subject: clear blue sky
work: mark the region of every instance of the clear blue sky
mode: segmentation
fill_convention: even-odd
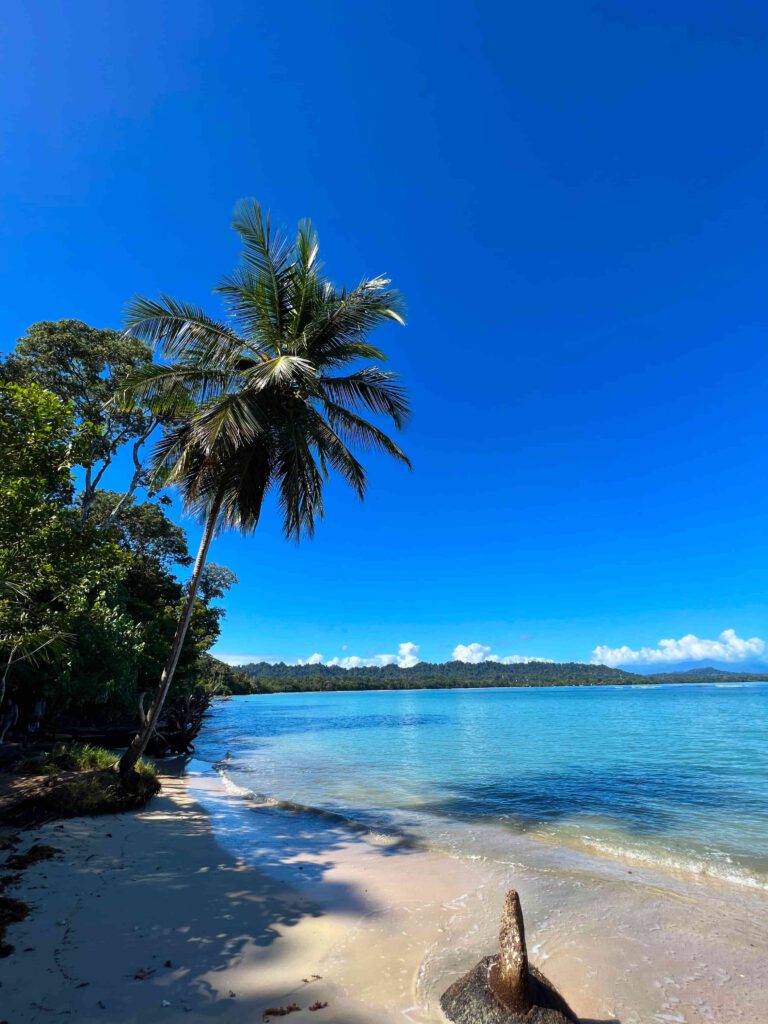
[[[218,308],[209,290],[237,259],[229,213],[239,196],[256,196],[289,226],[306,214],[316,220],[328,270],[340,282],[386,271],[407,296],[410,323],[378,337],[410,386],[415,414],[404,440],[414,473],[373,460],[369,498],[362,507],[338,485],[328,492],[328,518],[314,542],[295,547],[281,541],[271,509],[254,539],[219,539],[212,556],[238,572],[219,652],[286,659],[391,653],[410,641],[430,660],[447,660],[456,644],[481,643],[499,654],[588,660],[596,644],[641,646],[689,633],[708,639],[731,627],[742,637],[768,636],[766,424],[766,96],[768,92],[768,6],[757,1],[549,0],[540,3],[178,2],[9,2],[0,25],[2,216],[0,338],[5,349],[35,320],[75,317],[99,326],[120,326],[122,306],[133,293],[167,293]]]

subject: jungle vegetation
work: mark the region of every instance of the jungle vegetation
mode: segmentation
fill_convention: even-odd
[[[0,368],[0,723],[25,729],[36,707],[44,706],[46,723],[105,722],[124,715],[136,719],[139,694],[155,684],[172,640],[183,589],[179,576],[191,562],[184,531],[167,516],[168,496],[151,491],[137,496],[145,480],[141,458],[143,444],[158,421],[139,407],[129,414],[118,413],[104,405],[126,374],[151,361],[148,347],[113,330],[97,330],[76,320],[32,324]],[[210,564],[198,590],[176,681],[177,693],[189,692],[199,684],[204,654],[218,637],[223,610],[215,603],[235,580],[230,570]],[[127,490],[106,489],[122,451],[134,467]]]

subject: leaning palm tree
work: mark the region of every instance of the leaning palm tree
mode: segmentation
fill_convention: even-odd
[[[368,340],[371,331],[389,319],[402,323],[403,301],[385,277],[364,280],[355,288],[338,290],[326,277],[318,260],[318,238],[309,222],[301,222],[294,240],[273,229],[257,203],[249,199],[237,205],[233,223],[244,244],[239,268],[215,290],[222,295],[227,314],[223,320],[211,319],[202,309],[164,297],[155,301],[137,296],[127,310],[127,331],[152,345],[164,360],[137,370],[117,399],[124,404],[139,402],[169,425],[152,453],[152,484],[178,488],[186,510],[204,523],[204,531],[169,655],[143,725],[119,764],[122,774],[132,772],[156,726],[179,659],[210,544],[217,532],[228,527],[248,534],[257,526],[265,497],[271,489],[277,495],[286,538],[310,537],[323,513],[323,487],[333,469],[363,498],[367,474],[349,447],[379,450],[410,466],[407,456],[383,430],[365,416],[384,417],[401,429],[409,412],[406,394],[396,375],[366,362],[386,359]]]

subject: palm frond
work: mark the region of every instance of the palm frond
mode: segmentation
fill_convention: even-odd
[[[309,416],[308,430],[311,445],[315,448],[325,470],[329,467],[339,474],[362,501],[367,483],[366,473],[362,465],[350,451],[344,442],[325,419],[315,412]]]
[[[345,442],[355,445],[367,450],[377,450],[383,452],[401,462],[411,469],[413,464],[403,450],[384,432],[374,425],[342,406],[326,400],[322,404],[329,423]]]
[[[247,345],[227,324],[210,317],[199,307],[162,295],[156,300],[136,295],[127,305],[125,313],[125,325],[127,333],[150,344],[168,358],[179,358],[198,363],[215,362],[218,366],[229,364],[239,356]]]
[[[250,387],[261,389],[274,385],[292,386],[301,388],[314,387],[316,376],[315,366],[308,360],[293,355],[282,355],[246,369],[242,375]]]
[[[191,415],[202,405],[228,392],[237,382],[237,372],[203,366],[176,364],[169,365],[149,363],[131,373],[111,400],[122,409],[129,410],[141,405],[156,415],[168,419],[176,419]]]
[[[271,302],[267,291],[270,286],[248,266],[241,266],[229,275],[225,276],[214,291],[222,295],[222,300],[238,330],[246,337],[256,344],[258,351],[268,355],[279,353],[281,338],[275,329]]]
[[[274,337],[278,338],[283,334],[287,321],[289,304],[286,288],[294,243],[279,231],[273,232],[269,214],[264,214],[259,203],[251,198],[237,203],[233,216],[233,226],[240,236],[243,243],[242,260],[263,285],[263,302]]]
[[[310,220],[304,220],[299,223],[295,245],[294,255],[289,272],[289,291],[291,308],[290,335],[294,338],[300,337],[311,318],[314,306],[311,300],[317,293],[317,284],[323,267],[318,260],[319,248],[319,240]]]
[[[75,639],[75,634],[46,626],[37,629],[25,631],[24,636],[16,636],[9,634],[0,634],[0,650],[10,652],[8,660],[12,665],[24,661],[35,667],[63,657]]]
[[[272,455],[269,445],[256,441],[237,451],[224,467],[220,483],[222,490],[221,523],[229,527],[238,529],[242,533],[252,532],[258,525],[265,495],[272,483]]]
[[[223,445],[231,452],[251,443],[256,436],[265,432],[270,425],[263,409],[259,407],[258,396],[249,391],[241,391],[226,395],[212,405],[199,411],[190,421],[190,440],[206,454],[213,453]]]
[[[388,416],[399,430],[403,428],[410,414],[410,408],[406,393],[396,374],[374,366],[363,368],[344,377],[334,377],[324,376],[318,377],[318,387],[331,401],[352,406]]]
[[[371,280],[365,280],[353,290],[337,292],[318,281],[318,293],[315,297],[315,310],[311,321],[305,328],[302,334],[306,355],[321,364],[332,365],[340,344],[354,342],[365,343],[366,335],[391,319],[403,324],[404,302],[399,292],[387,288],[388,279],[382,277]]]
[[[323,518],[324,510],[322,494],[327,472],[315,462],[306,432],[301,423],[293,416],[289,416],[282,425],[276,436],[274,472],[283,522],[283,532],[287,538],[300,539],[302,532],[313,537],[316,520]]]

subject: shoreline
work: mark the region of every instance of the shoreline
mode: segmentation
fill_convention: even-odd
[[[668,681],[638,675],[637,680],[622,681],[551,683],[522,682],[481,684],[462,686],[427,686],[377,687],[369,686],[333,688],[298,688],[267,690],[244,693],[222,693],[214,701],[226,701],[234,699],[269,697],[288,694],[339,695],[349,693],[367,693],[378,694],[404,692],[472,692],[476,691],[546,689],[556,690],[577,689],[655,689],[660,688],[705,686],[733,688],[768,685],[768,679],[761,676],[752,679]],[[344,668],[344,672],[355,671]]]
[[[482,819],[472,822],[425,816],[419,822],[418,832],[409,836],[401,824],[393,820],[392,811],[380,812],[389,816],[387,821],[374,821],[358,818],[343,808],[326,808],[250,789],[231,779],[226,773],[226,763],[212,763],[194,758],[192,764],[205,765],[203,772],[211,771],[230,795],[243,799],[251,808],[266,807],[292,814],[303,814],[341,825],[358,835],[399,836],[401,843],[425,843],[449,857],[462,857],[462,853],[437,842],[434,837],[449,830],[458,832],[475,830],[487,833],[500,832],[509,843],[529,846],[520,859],[538,859],[538,851],[571,858],[575,864],[604,865],[607,871],[631,868],[643,872],[656,883],[663,885],[677,883],[740,889],[768,894],[768,881],[745,873],[716,870],[712,865],[697,862],[690,852],[681,853],[681,859],[661,858],[630,846],[618,847],[602,844],[600,840],[587,841],[583,836],[564,832],[531,830],[491,823]],[[401,814],[407,818],[409,813],[401,810]],[[410,816],[410,828],[415,820]]]
[[[753,891],[735,896],[731,887],[668,879],[618,864],[601,873],[585,855],[578,864],[550,849],[532,858],[530,841],[511,862],[452,856],[413,837],[368,834],[304,811],[251,803],[206,769],[177,778],[163,777],[163,791],[142,812],[50,824],[25,835],[24,845],[47,841],[63,851],[58,859],[30,868],[13,894],[29,902],[33,912],[8,935],[18,951],[0,963],[5,1017],[13,1024],[46,1020],[53,1013],[72,1012],[78,1020],[119,1022],[203,1019],[261,1022],[265,1010],[299,1004],[292,1021],[436,1023],[443,1019],[436,1002],[445,987],[494,947],[503,892],[513,884],[522,893],[532,961],[542,967],[584,1020],[630,1024],[763,1024],[764,1013],[758,1003],[768,981],[768,899]]]

